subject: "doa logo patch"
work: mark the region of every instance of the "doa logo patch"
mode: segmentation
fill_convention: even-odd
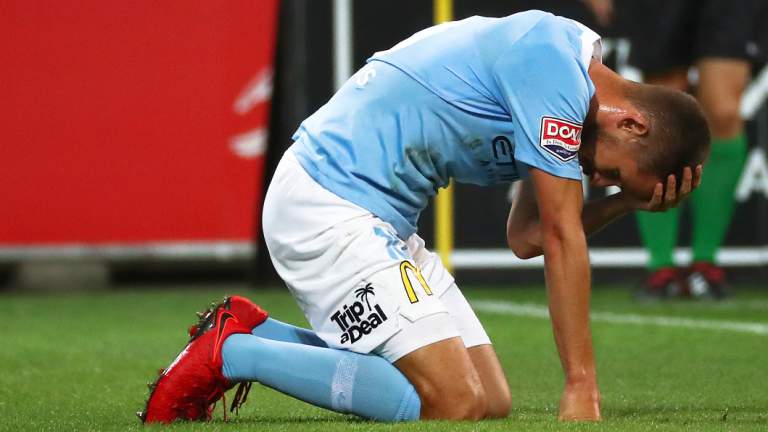
[[[573,122],[546,116],[541,119],[541,128],[540,145],[542,147],[562,161],[568,161],[572,159],[576,156],[581,144],[582,125]]]
[[[339,326],[343,333],[340,339],[341,344],[349,343],[353,344],[368,334],[388,319],[386,315],[378,304],[371,305],[371,298],[375,296],[374,288],[370,282],[364,286],[355,290],[355,297],[359,299],[350,305],[343,305],[343,307],[330,316],[330,320]]]

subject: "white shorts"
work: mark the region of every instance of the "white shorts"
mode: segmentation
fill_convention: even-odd
[[[312,328],[330,347],[377,354],[392,362],[417,349],[444,339],[461,336],[466,347],[489,344],[490,340],[479,321],[437,255],[427,250],[422,239],[416,233],[404,241],[398,237],[393,227],[364,209],[341,198],[321,186],[309,176],[289,148],[280,161],[266,195],[262,220],[267,247],[276,269],[297,301]]]

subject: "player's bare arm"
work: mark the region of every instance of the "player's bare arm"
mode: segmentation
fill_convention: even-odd
[[[586,239],[581,221],[583,202],[582,187],[579,181],[557,177],[537,169],[531,169],[531,178],[540,216],[540,236],[545,258],[545,273],[548,290],[550,314],[555,338],[566,380],[560,406],[560,420],[600,420],[599,397],[589,320],[590,273]]]
[[[637,210],[653,212],[663,211],[675,207],[700,185],[703,169],[699,164],[693,171],[688,166],[684,169],[680,187],[676,188],[677,181],[674,175],[667,176],[666,184],[657,183],[650,199],[637,197],[625,191],[590,201],[584,204],[581,218],[585,236],[590,236],[620,217]],[[507,223],[507,243],[518,258],[528,259],[542,254],[541,227],[534,189],[531,179],[528,179],[514,184],[513,199]]]

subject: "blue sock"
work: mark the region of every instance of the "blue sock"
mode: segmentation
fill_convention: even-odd
[[[350,413],[369,419],[384,421],[418,420],[420,412],[420,399],[414,388],[400,371],[383,358],[372,355],[364,355],[348,351],[277,341],[246,334],[234,334],[227,338],[222,347],[223,365],[222,372],[230,382],[255,381],[279,391],[314,405],[342,413]]]
[[[252,329],[252,334],[263,338],[287,342],[323,347],[327,347],[327,344],[312,331],[307,329],[298,327],[270,318],[269,318],[265,321]]]

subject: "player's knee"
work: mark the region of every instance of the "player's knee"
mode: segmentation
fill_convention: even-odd
[[[450,409],[450,418],[456,420],[478,420],[486,417],[486,413],[488,405],[485,392],[481,385],[468,386],[460,391],[455,393],[452,398],[453,402],[450,407],[445,407]]]
[[[436,387],[420,392],[422,408],[423,417],[431,419],[458,420],[476,420],[486,417],[487,401],[485,392],[481,384],[472,380],[461,380],[465,382],[453,382],[451,388],[442,388]]]
[[[478,420],[486,417],[488,404],[485,391],[481,386],[476,386],[469,391],[464,397],[457,410],[458,419],[463,420]]]
[[[512,399],[509,392],[505,392],[504,394],[489,396],[491,395],[486,395],[487,402],[486,413],[486,418],[505,418],[509,416],[512,408]]]

